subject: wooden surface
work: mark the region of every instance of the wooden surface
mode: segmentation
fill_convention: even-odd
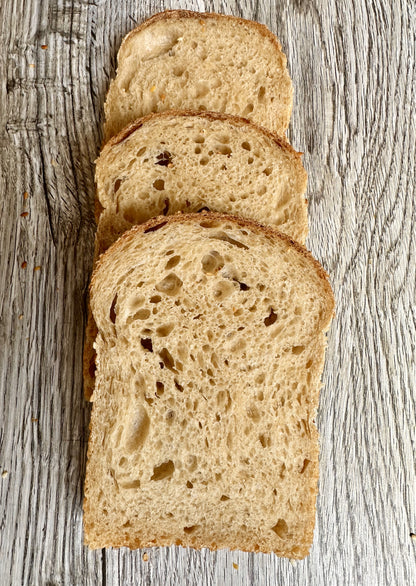
[[[0,207],[0,585],[245,585],[408,585],[416,583],[416,543],[409,535],[416,530],[416,465],[415,272],[416,4],[409,0],[320,0],[240,1],[2,0],[0,8]],[[310,231],[308,246],[329,271],[337,299],[337,316],[330,333],[319,416],[321,439],[321,481],[314,545],[309,559],[294,564],[271,555],[183,550],[175,547],[147,551],[147,562],[140,551],[88,551],[82,544],[82,485],[85,469],[89,409],[83,400],[81,366],[86,291],[93,249],[93,162],[100,145],[103,101],[122,36],[144,18],[169,6],[222,11],[266,23],[279,37],[287,54],[296,93],[290,136],[295,147],[305,152],[304,162],[309,173]]]

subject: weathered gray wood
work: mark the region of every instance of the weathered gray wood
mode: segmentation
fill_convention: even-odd
[[[416,544],[409,535],[416,530],[416,394],[415,227],[416,95],[416,8],[414,2],[379,0],[282,0],[278,2],[237,1],[31,0],[2,0],[0,8],[0,226],[0,585],[104,584],[111,585],[281,584],[336,585],[406,585],[416,582]],[[294,565],[275,556],[169,548],[143,551],[88,552],[82,545],[82,492],[89,411],[82,394],[81,363],[86,288],[92,257],[93,217],[93,163],[101,140],[102,104],[121,38],[136,23],[160,9],[172,7],[215,10],[260,20],[277,33],[287,54],[296,94],[290,136],[296,148],[305,151],[304,161],[309,173],[310,225],[309,246],[330,272],[337,299],[337,316],[330,333],[319,417],[322,450],[320,491],[314,548],[309,558]]]

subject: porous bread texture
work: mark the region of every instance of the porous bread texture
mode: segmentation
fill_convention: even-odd
[[[326,273],[304,248],[273,229],[234,217],[211,213],[159,217],[124,234],[101,258],[92,276],[91,306],[99,331],[96,342],[97,372],[89,442],[84,509],[85,541],[91,547],[143,547],[175,544],[194,547],[224,548],[268,552],[300,559],[308,554],[313,538],[318,472],[318,436],[314,420],[324,359],[325,333],[333,316],[334,301]]]
[[[172,111],[150,115],[135,122],[109,141],[96,162],[96,175],[97,193],[100,209],[96,238],[95,259],[109,247],[120,235],[134,224],[145,221],[161,213],[169,215],[179,211],[194,212],[204,208],[219,212],[235,214],[273,225],[299,242],[304,243],[307,233],[307,203],[305,197],[307,178],[300,156],[286,141],[267,130],[239,117],[216,113],[198,113],[190,111]],[[97,330],[89,313],[84,349],[84,391],[86,398],[90,398],[94,386],[95,354],[92,345]]]
[[[293,90],[285,56],[277,39],[266,26],[254,22],[220,14],[174,10],[157,14],[128,34],[120,47],[116,77],[111,83],[105,105],[105,141],[116,134],[129,123],[149,113],[175,109],[209,110],[241,115],[280,134],[285,132],[289,124],[292,107]]]
[[[275,226],[299,242],[304,244],[307,233],[307,203],[305,199],[307,176],[301,161],[301,156],[287,142],[268,131],[241,118],[224,114],[173,111],[149,116],[132,124],[105,146],[96,162],[97,196],[104,210],[100,218],[97,235],[99,253],[103,251],[131,226],[161,214],[173,214],[179,211],[194,212],[204,208],[219,212],[239,215]]]

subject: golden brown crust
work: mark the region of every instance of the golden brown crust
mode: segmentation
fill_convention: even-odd
[[[235,115],[210,111],[180,110],[166,110],[166,111],[149,114],[132,122],[116,135],[109,139],[105,146],[106,149],[117,145],[124,141],[132,134],[150,121],[163,118],[176,117],[195,117],[209,120],[211,121],[216,120],[228,122],[233,125],[242,127],[248,126],[271,139],[276,145],[300,159],[302,154],[293,148],[284,136],[280,136],[268,129],[246,118]]]
[[[242,26],[250,26],[274,44],[277,51],[282,52],[282,47],[276,36],[272,33],[268,27],[255,21],[244,19],[234,16],[221,14],[213,12],[208,12],[202,13],[186,10],[167,10],[163,12],[157,13],[132,30],[124,39],[120,47],[119,58],[125,46],[131,38],[143,31],[144,29],[158,21],[169,20],[191,19],[200,20],[216,19],[226,21],[230,21]]]
[[[322,266],[312,255],[306,248],[286,235],[280,232],[274,227],[263,225],[256,221],[228,214],[224,214],[213,212],[204,212],[193,214],[184,214],[180,213],[169,216],[159,216],[151,219],[142,224],[137,225],[125,233],[103,254],[102,254],[97,262],[91,279],[90,290],[93,286],[96,274],[105,259],[107,255],[111,255],[124,246],[124,242],[134,238],[136,233],[145,233],[159,225],[163,226],[167,224],[192,222],[196,223],[200,223],[202,219],[209,220],[228,221],[238,225],[242,228],[248,228],[254,231],[282,241],[299,252],[312,266],[321,280],[326,291],[326,295],[328,303],[327,319],[324,322],[323,330],[327,329],[334,314],[335,302],[328,275]]]

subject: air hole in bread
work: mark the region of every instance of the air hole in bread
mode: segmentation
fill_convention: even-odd
[[[147,403],[147,404],[151,406],[155,400],[151,397],[144,396],[144,398]]]
[[[165,151],[156,156],[156,160],[155,164],[162,166],[168,166],[172,164],[172,155],[169,151]]]
[[[172,460],[167,460],[169,461],[164,462],[158,466],[153,467],[153,474],[150,480],[157,481],[171,478],[174,472],[175,468],[174,464]]]
[[[220,498],[220,502],[221,500],[222,502],[230,500],[230,497],[226,495],[222,495]]]
[[[201,104],[201,105],[198,106],[198,110],[201,111],[207,111],[207,107],[206,106]]]
[[[272,172],[273,169],[270,167],[268,167],[263,170],[263,174],[267,175],[265,176],[270,176]]]
[[[140,342],[141,342],[142,347],[146,350],[150,352],[153,352],[153,348],[152,341],[150,338],[141,338]]]
[[[197,146],[196,148],[195,146],[195,154],[200,154],[202,152],[201,147]]]
[[[176,379],[174,379],[174,383],[176,388],[181,392],[183,392],[184,389],[182,385],[180,384],[179,383]]]
[[[223,155],[230,156],[232,152],[232,149],[229,147],[225,145],[219,145],[214,148],[216,148],[216,152]]]
[[[287,524],[285,520],[280,518],[277,522],[276,525],[271,528],[281,539],[284,539],[288,537],[288,528]]]
[[[165,188],[165,184],[164,180],[160,179],[158,179],[153,182],[153,186],[156,190],[160,191],[163,191]]]
[[[207,165],[209,161],[209,157],[205,156],[203,158],[202,156],[199,162],[199,164],[203,166]]]
[[[174,273],[169,273],[165,278],[156,285],[156,290],[162,293],[164,293],[170,296],[175,296],[179,291],[182,287],[183,283],[179,277]]]
[[[194,140],[195,143],[199,144],[203,144],[205,141],[205,137],[201,136],[203,135],[198,135]]]
[[[136,312],[133,316],[133,321],[138,319],[140,320],[144,320],[149,318],[150,314],[150,310],[148,309],[140,309],[140,310]]]
[[[117,294],[116,294],[113,300],[110,308],[110,312],[109,317],[110,317],[110,321],[114,324],[116,323],[116,314],[115,309],[117,301]]]
[[[265,434],[260,434],[259,436],[259,440],[263,448],[269,447],[271,445],[271,441],[269,436]]]
[[[164,391],[164,383],[160,381],[156,381],[156,396],[159,398],[163,395]]]
[[[305,349],[305,347],[303,346],[293,346],[292,349],[292,353],[296,355],[298,355],[302,353]]]
[[[119,461],[118,463],[119,467],[125,467],[125,466],[128,462],[126,458],[124,457],[122,457]]]
[[[219,270],[223,268],[224,264],[224,260],[220,253],[214,250],[213,250],[203,257],[201,261],[202,269],[205,274],[215,274]]]
[[[247,416],[251,419],[252,419],[254,423],[258,423],[260,420],[261,416],[258,409],[253,405],[252,405],[247,408]]]
[[[269,316],[264,319],[264,323],[266,327],[267,327],[274,324],[275,323],[277,319],[277,315],[271,307]]]
[[[136,489],[140,488],[140,479],[133,479],[135,480],[127,481],[120,481],[119,484],[121,488],[126,489]]]
[[[260,196],[265,194],[267,190],[266,186],[260,186],[257,191],[257,194]]]
[[[203,82],[197,82],[197,85],[195,94],[195,98],[201,98],[206,96],[209,91],[209,87],[207,83]]]
[[[199,208],[196,213],[201,213],[205,211],[208,212],[210,212],[210,208],[209,208],[206,206]]]
[[[141,148],[137,151],[136,156],[136,157],[140,157],[146,152],[146,148],[145,146]]]
[[[305,457],[302,468],[300,472],[300,474],[303,474],[306,470],[311,462],[312,461],[306,458]]]
[[[119,189],[121,185],[122,181],[121,179],[117,179],[114,184],[114,193],[118,193],[117,192]]]
[[[175,373],[176,374],[178,374],[177,370],[174,367],[175,363],[173,358],[169,351],[165,348],[163,348],[159,353],[159,355],[163,362],[163,366],[164,366],[169,370]]]
[[[214,239],[218,239],[218,240],[226,242],[239,248],[247,250],[250,248],[241,242],[234,239],[226,233],[222,231],[213,234],[209,235],[209,238]]]
[[[156,332],[158,336],[162,337],[166,337],[167,336],[171,333],[174,328],[174,324],[165,324],[160,326],[159,325],[156,329]]]
[[[159,295],[155,295],[150,298],[150,303],[159,303],[161,301],[161,297]]]
[[[173,74],[177,77],[181,77],[184,73],[185,70],[183,68],[179,67],[174,67],[172,71],[173,71]]]
[[[169,270],[173,268],[178,265],[181,259],[181,257],[180,255],[176,255],[172,257],[171,257],[166,264],[165,267],[166,270]]]
[[[215,287],[213,294],[214,294],[214,298],[218,301],[220,301],[226,298],[233,293],[235,289],[232,283],[225,281],[221,281],[223,282],[218,282]]]
[[[242,115],[245,116],[253,112],[254,108],[254,106],[251,102],[250,104],[249,102],[243,111]]]
[[[145,230],[144,231],[145,235],[147,233],[154,232],[160,229],[167,224],[167,221],[163,222],[162,222]]]
[[[259,88],[258,95],[258,99],[259,103],[264,103],[265,99],[265,96],[266,90],[264,86],[262,86]]]
[[[184,527],[184,529],[183,529],[186,534],[188,534],[192,533],[199,528],[199,525],[194,525],[192,526]]]
[[[193,487],[193,483],[189,481],[186,482],[186,487],[190,489],[194,488]]]
[[[170,202],[169,198],[165,198],[163,201],[163,206],[164,206],[162,210],[161,211],[162,215],[167,215],[169,210]]]
[[[240,290],[245,291],[249,290],[251,288],[246,284],[237,280],[235,281],[239,284]]]
[[[145,408],[139,407],[129,413],[129,418],[128,425],[123,434],[123,441],[125,448],[128,452],[136,452],[143,444],[147,437],[150,425],[150,420]]]
[[[172,422],[175,417],[175,412],[172,410],[168,410],[166,413],[166,421],[167,419],[168,423],[172,423]]]

